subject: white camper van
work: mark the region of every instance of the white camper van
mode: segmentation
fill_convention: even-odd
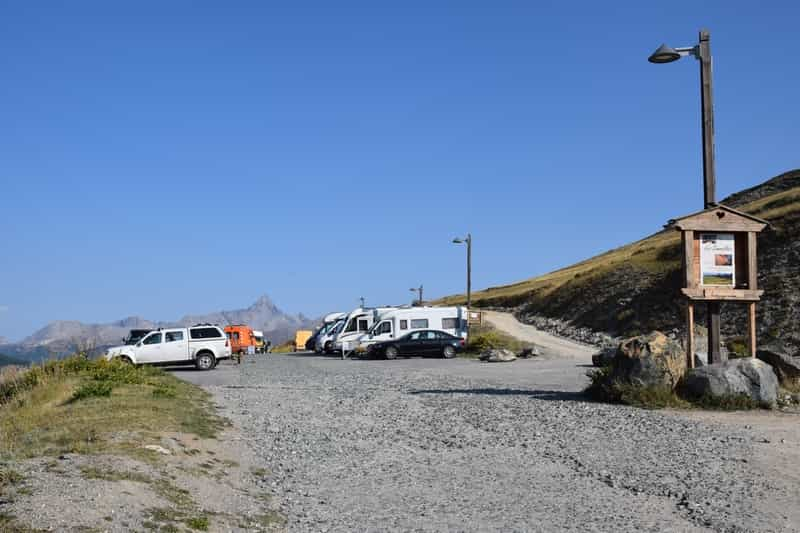
[[[332,329],[336,322],[340,320],[346,316],[345,313],[339,312],[332,312],[334,313],[329,313],[323,317],[322,323],[316,328],[309,339],[306,344],[306,349],[313,349],[318,352],[320,351],[317,347],[319,343],[319,339]]]
[[[467,314],[467,308],[462,306],[454,307],[435,307],[421,306],[390,309],[380,314],[368,333],[359,337],[359,348],[366,348],[370,345],[378,342],[396,339],[416,330],[426,330],[430,329],[443,331],[466,340],[468,327]]]
[[[341,330],[333,341],[332,351],[339,352],[352,350],[357,346],[359,341],[372,327],[380,315],[397,307],[361,308],[359,307],[349,313]]]
[[[328,353],[332,351],[333,346],[333,342],[345,323],[346,317],[344,317],[327,325],[325,329],[318,334],[315,340],[315,351],[318,353]]]

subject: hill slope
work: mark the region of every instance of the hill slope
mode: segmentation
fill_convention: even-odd
[[[568,321],[571,325],[607,333],[613,336],[625,336],[656,329],[666,331],[683,328],[683,299],[679,291],[681,284],[681,267],[680,236],[676,230],[662,230],[646,238],[554,272],[509,285],[494,287],[474,293],[472,297],[474,306],[513,309],[518,315],[529,320],[535,315]],[[766,291],[758,309],[758,332],[761,342],[776,338],[800,348],[800,195],[800,170],[793,170],[754,187],[732,195],[721,202],[770,221],[771,226],[759,236],[759,286]],[[723,305],[723,333],[730,338],[744,335],[744,306]],[[463,295],[445,298],[438,303],[450,304],[464,301]],[[698,324],[705,320],[700,308]]]

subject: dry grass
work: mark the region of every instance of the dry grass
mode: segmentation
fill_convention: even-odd
[[[205,438],[214,437],[225,422],[214,413],[207,392],[156,369],[131,367],[114,362],[77,360],[73,358],[65,361],[36,366],[25,372],[6,375],[0,387],[0,458],[20,458],[67,453],[119,453],[138,455],[143,438],[166,431],[192,433]],[[76,390],[86,390],[87,384],[105,383],[112,390],[108,396],[76,397]],[[164,387],[175,393],[170,395],[153,394]]]
[[[589,284],[593,278],[597,278],[623,265],[653,273],[664,273],[680,268],[680,236],[677,231],[663,230],[641,240],[604,253],[562,269],[512,284],[488,288],[472,294],[472,302],[477,305],[490,305],[494,301],[502,302],[522,298],[534,292],[540,297],[546,297],[570,283],[580,284],[584,281]],[[790,189],[746,204],[738,209],[751,214],[772,221],[800,211],[800,190]],[[466,299],[463,293],[443,298],[433,303],[437,305],[463,305]]]

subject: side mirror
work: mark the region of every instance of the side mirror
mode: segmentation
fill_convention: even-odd
[[[139,341],[138,343],[137,341],[136,347],[141,347],[143,345],[142,342],[143,341]]]

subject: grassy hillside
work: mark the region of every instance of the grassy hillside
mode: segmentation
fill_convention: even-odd
[[[514,308],[520,315],[533,314],[571,321],[573,325],[617,335],[630,335],[653,329],[669,330],[683,326],[683,299],[678,291],[681,285],[681,257],[679,232],[672,230],[663,230],[648,237],[565,268],[513,284],[489,288],[472,294],[473,304],[480,307]],[[800,170],[794,170],[774,178],[760,185],[733,195],[721,202],[770,221],[771,227],[759,236],[759,285],[767,291],[759,308],[761,338],[778,338],[800,347],[800,312],[797,305],[800,298]],[[731,304],[723,306],[723,318],[728,336],[740,335],[744,314],[740,307]],[[464,303],[465,298],[462,294],[439,300],[444,304]]]

